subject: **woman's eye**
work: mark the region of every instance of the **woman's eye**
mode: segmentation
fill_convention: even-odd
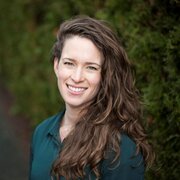
[[[64,62],[64,64],[69,66],[73,66],[73,63],[69,62]]]
[[[86,67],[90,70],[98,70],[96,67],[92,66],[91,66]]]

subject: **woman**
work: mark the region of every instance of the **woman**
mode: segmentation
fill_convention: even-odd
[[[88,17],[78,17],[63,23],[60,27],[57,37],[57,41],[53,48],[53,56],[54,70],[57,78],[59,91],[65,103],[65,110],[52,117],[42,122],[35,130],[32,141],[32,153],[30,169],[30,179],[34,180],[59,179],[64,180],[87,179],[96,180],[94,179],[111,180],[140,180],[144,179],[144,171],[146,166],[152,162],[153,158],[151,148],[146,139],[146,135],[139,121],[141,119],[139,99],[134,85],[128,58],[116,35],[112,31],[104,22]]]

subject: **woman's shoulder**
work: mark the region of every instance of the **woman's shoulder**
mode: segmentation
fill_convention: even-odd
[[[52,126],[55,122],[55,121],[59,115],[59,114],[60,113],[56,114],[45,119],[39,124],[36,126],[35,131],[35,132],[38,131],[44,131],[45,129],[45,131],[51,127],[51,124]]]
[[[122,166],[129,164],[130,165],[135,165],[139,164],[144,163],[143,157],[141,152],[137,152],[137,148],[136,143],[131,137],[126,134],[121,134],[121,138],[119,146],[120,146],[120,155],[115,164],[117,163],[121,165]],[[110,164],[108,163],[112,162],[114,155],[115,155],[113,151],[111,155],[111,152],[108,156],[110,157],[105,160],[105,164]]]
[[[133,163],[140,161],[138,162],[142,162],[143,160],[143,158],[141,152],[137,152],[137,148],[136,143],[133,139],[134,138],[129,137],[127,134],[123,134],[121,135],[120,150],[120,159],[122,164],[132,162],[130,163],[135,162]]]
[[[136,151],[136,144],[133,138],[132,138],[126,134],[121,134],[121,139],[120,144],[121,152],[125,151],[124,150],[128,153],[126,154],[130,154],[134,153],[135,149]]]
[[[141,153],[136,151],[137,150],[135,141],[131,137],[126,134],[121,134],[120,149],[120,155],[118,159],[115,159],[117,160],[113,162],[112,160],[114,160],[112,158],[108,159],[105,159],[102,164],[102,175],[104,180],[112,180],[116,179],[129,180],[143,180],[144,178],[144,169],[145,169],[143,157]]]
[[[58,125],[59,127],[60,120],[63,113],[64,112],[61,112],[56,114],[52,116],[51,116],[44,120],[38,125],[37,126],[34,131],[33,135],[33,139],[38,137],[43,136],[50,132],[55,128],[57,128]]]

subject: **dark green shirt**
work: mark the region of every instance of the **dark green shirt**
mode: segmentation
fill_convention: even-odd
[[[59,132],[60,122],[63,116],[63,112],[51,117],[41,123],[35,130],[33,135],[31,148],[30,169],[29,180],[51,180],[51,176],[50,173],[52,165],[63,145],[60,140]],[[141,154],[134,156],[136,149],[136,145],[133,140],[128,137],[128,136],[123,134],[121,137],[121,145],[120,143],[121,154],[117,164],[115,166],[111,167],[108,160],[103,160],[100,167],[102,176],[101,175],[101,180],[144,180],[144,163],[143,158]],[[87,168],[85,180],[95,180],[96,178],[92,171]],[[65,180],[65,178],[61,176],[60,180]]]

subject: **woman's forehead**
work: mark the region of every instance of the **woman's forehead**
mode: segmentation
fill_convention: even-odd
[[[97,60],[99,64],[102,64],[102,54],[93,42],[87,38],[82,37],[78,36],[74,36],[72,37],[67,39],[64,44],[62,51],[62,57],[64,58],[68,58],[76,60],[81,59],[85,60],[88,62],[97,63]]]

